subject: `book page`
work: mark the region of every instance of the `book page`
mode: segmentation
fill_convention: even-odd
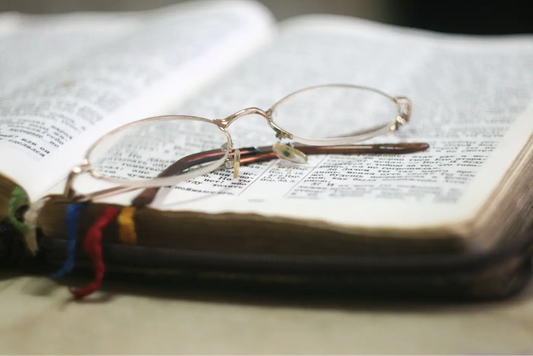
[[[315,16],[291,20],[281,26],[279,38],[271,45],[245,62],[215,85],[176,109],[178,113],[221,119],[245,107],[256,106],[266,110],[285,95],[308,86],[331,83],[357,84],[375,88],[395,96],[408,96],[413,102],[413,114],[410,123],[397,132],[372,140],[376,142],[429,142],[430,151],[406,155],[324,155],[310,156],[308,165],[298,165],[276,160],[241,168],[239,179],[232,179],[232,170],[222,170],[178,184],[161,192],[153,207],[168,210],[189,210],[212,213],[225,212],[252,213],[301,219],[313,219],[330,223],[370,229],[425,228],[453,229],[474,213],[474,205],[484,202],[493,187],[487,186],[472,197],[472,192],[482,185],[489,160],[511,129],[522,131],[525,136],[531,135],[532,129],[519,117],[533,97],[533,43],[529,37],[486,38],[442,35],[392,27],[339,17]],[[229,129],[236,147],[269,145],[276,142],[273,132],[262,117],[244,117],[235,122]],[[512,153],[501,167],[492,168],[490,180],[498,182],[513,158]],[[133,193],[107,199],[127,205]],[[515,146],[521,148],[526,143],[518,140]],[[303,115],[300,124],[308,125]]]
[[[38,78],[57,69],[71,59],[83,56],[89,56],[101,47],[107,46],[119,39],[130,34],[141,26],[143,15],[132,13],[110,14],[100,13],[77,13],[57,15],[33,15],[14,13],[0,13],[0,42],[2,50],[0,54],[0,79],[4,84],[0,89],[1,96],[6,95]]]
[[[220,72],[233,65],[268,39],[272,20],[270,13],[256,2],[230,1],[195,2],[142,13],[108,14],[78,14],[47,16],[26,16],[10,13],[2,17],[4,26],[0,26],[0,56],[2,87],[0,93],[0,170],[21,184],[34,199],[64,178],[72,167],[83,162],[84,153],[93,142],[105,133],[128,122],[164,113],[211,80]]]

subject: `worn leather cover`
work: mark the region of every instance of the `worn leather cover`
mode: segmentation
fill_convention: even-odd
[[[393,257],[389,256],[305,256],[230,254],[226,253],[191,251],[177,249],[107,244],[102,245],[106,266],[106,278],[133,279],[140,282],[182,283],[186,281],[203,284],[274,291],[302,291],[320,293],[352,292],[360,296],[408,297],[470,299],[497,299],[510,296],[520,291],[529,281],[531,273],[531,257],[533,250],[533,230],[509,241],[495,250],[476,254],[429,255]],[[41,257],[45,263],[55,266],[62,264],[66,256],[66,241],[40,237]],[[91,263],[79,248],[76,257],[76,270],[90,274]]]

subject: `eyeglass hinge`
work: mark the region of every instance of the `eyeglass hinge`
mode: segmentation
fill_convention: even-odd
[[[73,188],[73,182],[74,178],[81,174],[82,174],[89,171],[91,167],[86,163],[82,164],[82,165],[74,167],[68,175],[64,190],[64,195],[71,199],[80,198],[82,197],[78,195],[77,196],[75,191]]]

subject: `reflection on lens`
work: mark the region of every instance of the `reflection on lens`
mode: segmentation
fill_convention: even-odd
[[[386,127],[394,122],[398,114],[398,109],[393,99],[384,94],[370,90],[351,86],[333,86],[317,87],[303,90],[290,95],[274,105],[272,112],[273,120],[278,126],[298,137],[310,139],[320,139],[355,136],[362,133]]]
[[[210,122],[183,116],[174,116],[141,121],[126,126],[115,131],[105,137],[96,144],[91,151],[88,158],[93,169],[104,178],[137,181],[157,178],[166,169],[172,165],[178,167],[172,172],[173,176],[196,170],[202,175],[207,168],[213,170],[217,168],[227,155],[227,136],[214,124]],[[202,155],[197,154],[202,152],[209,152]]]

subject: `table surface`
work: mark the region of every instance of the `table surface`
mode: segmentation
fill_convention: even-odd
[[[484,354],[533,353],[533,286],[508,301],[472,304],[355,301],[351,298],[284,295],[270,295],[187,287],[138,284],[127,282],[106,281],[103,290],[83,301],[73,301],[66,287],[43,277],[7,275],[0,273],[0,353],[158,353],[291,354],[298,353],[315,354],[348,353],[367,354],[402,353],[417,354],[456,353],[474,355]]]

